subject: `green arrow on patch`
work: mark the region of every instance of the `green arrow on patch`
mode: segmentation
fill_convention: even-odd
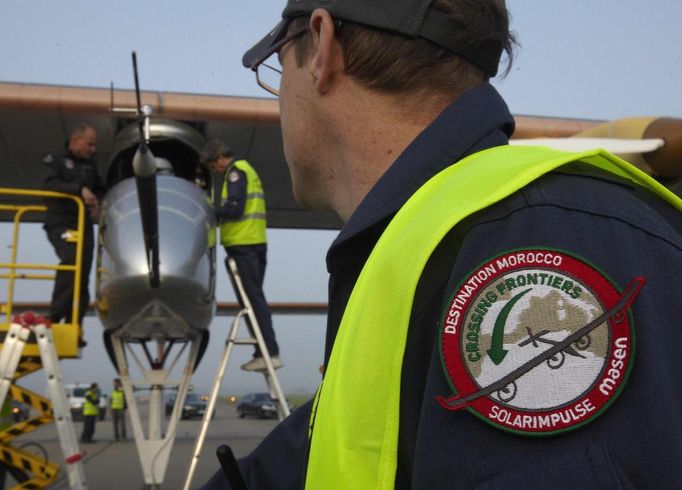
[[[508,351],[503,348],[504,333],[506,322],[511,310],[518,300],[532,289],[531,287],[515,296],[504,305],[497,318],[493,330],[490,349],[486,351],[494,364],[499,365],[505,357]]]

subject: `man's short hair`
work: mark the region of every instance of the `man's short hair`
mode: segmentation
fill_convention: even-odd
[[[88,130],[92,130],[95,131],[95,129],[90,125],[86,123],[77,123],[72,129],[70,133],[70,138],[72,138],[80,136],[87,132]]]
[[[489,79],[485,70],[468,59],[420,37],[414,38],[345,21],[337,29],[337,36],[343,50],[346,67],[345,73],[366,87],[386,93],[398,93],[437,92],[445,94],[459,94]],[[450,20],[458,26],[456,33],[460,45],[474,47],[496,43],[507,56],[507,66],[505,73],[509,71],[513,56],[514,36],[509,30],[509,15],[503,0],[434,0],[432,7],[446,13]],[[297,63],[300,67],[307,60],[312,46],[310,35],[304,35],[294,43]],[[309,16],[301,16],[292,20],[289,30],[294,31],[309,23]]]
[[[213,139],[208,142],[202,151],[200,157],[202,163],[209,165],[216,161],[220,156],[229,157],[234,156],[230,147],[223,142],[217,139]]]

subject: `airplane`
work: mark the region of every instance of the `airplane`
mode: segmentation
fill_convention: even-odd
[[[540,347],[540,343],[555,346],[560,342],[545,337],[551,330],[544,329],[534,334],[529,327],[526,327],[528,338],[519,343],[518,346],[522,347],[530,344],[536,348]],[[555,355],[546,360],[548,366],[552,369],[559,369],[564,363],[566,354],[576,357],[585,358],[587,357],[581,354],[573,347],[570,345],[565,347]],[[579,350],[584,350],[590,345],[591,341],[589,334],[587,334],[583,337],[574,343]]]
[[[87,122],[98,131],[98,156],[101,175],[107,175],[104,163],[112,160],[115,136],[130,120],[130,115],[109,112],[112,106],[134,107],[135,101],[134,90],[0,82],[0,181],[3,187],[18,188],[37,188],[42,180],[42,157],[47,152],[64,146],[69,128],[78,122]],[[277,100],[269,98],[241,97],[143,91],[141,95],[142,104],[150,106],[156,117],[183,122],[195,128],[206,138],[219,138],[229,143],[237,155],[250,161],[259,172],[267,195],[268,226],[275,228],[340,229],[341,221],[333,213],[303,210],[295,203],[288,170],[283,153]],[[515,115],[516,129],[511,142],[518,144],[548,144],[566,149],[601,146],[618,154],[645,171],[654,175],[668,186],[679,186],[682,175],[682,119],[662,117],[647,117],[608,121]]]
[[[100,175],[107,175],[106,164],[115,156],[114,140],[119,131],[134,118],[134,114],[109,112],[112,106],[135,107],[135,91],[106,88],[89,88],[9,83],[0,83],[0,181],[3,187],[26,189],[40,187],[43,175],[42,157],[47,152],[63,147],[71,127],[78,122],[84,122],[94,127],[98,134],[98,159]],[[141,91],[141,104],[151,107],[154,117],[183,122],[199,131],[205,139],[218,138],[227,142],[237,155],[250,161],[258,171],[268,198],[268,226],[276,228],[302,228],[329,229],[340,228],[342,222],[331,213],[304,211],[295,202],[282,149],[277,100],[273,99],[202,95]]]
[[[334,214],[301,210],[295,202],[283,153],[277,100],[270,99],[155,92],[141,92],[139,101],[131,90],[8,83],[0,83],[0,180],[4,188],[37,189],[42,181],[42,154],[66,141],[69,128],[78,122],[88,123],[98,131],[99,164],[108,163],[107,168],[99,168],[110,189],[102,204],[102,214],[98,228],[96,306],[103,326],[106,350],[123,379],[128,399],[134,400],[133,386],[147,385],[151,391],[148,436],[144,435],[137,407],[132,406],[131,417],[146,484],[154,485],[162,483],[175,431],[192,372],[196,369],[208,341],[208,327],[215,311],[215,249],[209,241],[209,230],[216,228],[210,205],[211,174],[198,158],[206,139],[219,138],[229,143],[237,155],[248,159],[260,173],[267,198],[268,225],[272,227],[338,229],[342,224]],[[578,150],[602,146],[624,157],[677,192],[682,194],[682,119],[653,117],[606,121],[516,116],[516,130],[511,144],[544,144],[562,149]],[[177,388],[173,415],[164,431],[161,426],[164,388]],[[184,354],[183,380],[171,380],[172,370]],[[134,385],[129,379],[136,368],[143,380]],[[530,338],[544,343],[541,332]]]
[[[208,345],[208,328],[214,316],[216,267],[215,240],[211,243],[210,234],[215,232],[216,223],[209,198],[210,172],[198,159],[205,140],[197,130],[180,122],[153,118],[147,109],[139,123],[132,122],[118,133],[114,142],[114,152],[107,176],[109,189],[101,204],[97,243],[96,292],[96,310],[104,328],[104,343],[110,358],[119,374],[126,397],[129,415],[146,484],[153,486],[162,484],[192,376]],[[135,394],[136,389],[149,389],[148,423],[145,431]],[[165,428],[163,423],[166,406],[166,390],[175,390],[172,414]],[[184,360],[179,381],[173,368]]]

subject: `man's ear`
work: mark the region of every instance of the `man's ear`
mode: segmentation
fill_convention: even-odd
[[[334,21],[329,12],[323,9],[317,9],[312,12],[310,20],[310,30],[312,38],[313,47],[310,68],[310,73],[314,80],[317,89],[319,93],[323,94],[329,91],[337,80],[339,75],[343,73],[344,63],[342,50],[340,45],[334,34],[335,30]]]

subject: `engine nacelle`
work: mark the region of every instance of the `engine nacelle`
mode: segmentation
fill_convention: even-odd
[[[123,129],[117,136],[115,156],[110,167],[108,180],[111,187],[101,205],[97,255],[96,309],[107,333],[132,340],[189,340],[205,333],[215,313],[215,249],[214,244],[215,220],[207,191],[210,176],[197,159],[204,138],[191,127],[174,121],[151,120],[149,147],[159,164],[155,178],[158,227],[158,280],[150,281],[149,247],[145,248],[145,238],[138,191],[132,167],[133,156],[139,141],[134,124]],[[201,172],[209,179],[195,179]]]
[[[126,336],[137,339],[147,339],[157,337],[177,339],[191,338],[208,327],[214,314],[215,250],[209,243],[209,236],[215,227],[214,217],[205,193],[190,182],[173,176],[157,176],[159,232],[160,285],[157,289],[150,286],[136,188],[134,179],[126,179],[110,190],[103,202],[99,236],[97,278],[97,309],[100,319],[107,330],[127,329]]]

